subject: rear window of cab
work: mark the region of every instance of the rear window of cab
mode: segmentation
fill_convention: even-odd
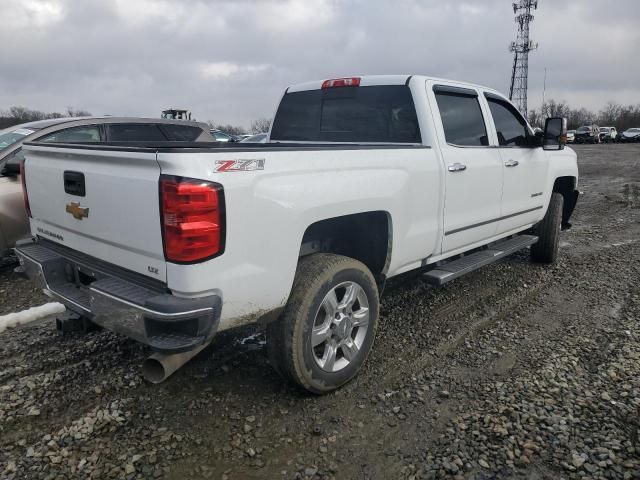
[[[276,141],[370,143],[422,143],[415,106],[409,87],[404,85],[386,85],[384,86],[341,87],[286,93],[278,108],[269,140]]]

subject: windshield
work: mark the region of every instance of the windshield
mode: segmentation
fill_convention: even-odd
[[[579,129],[578,127],[577,133],[591,132],[591,127],[580,127]]]
[[[25,137],[36,131],[28,128],[18,128],[13,130],[7,130],[0,132],[0,150],[2,150],[17,142],[21,140]]]
[[[631,129],[627,130],[628,133],[640,133],[640,128],[629,128]]]
[[[609,133],[610,129],[606,127],[602,127],[601,129],[600,127],[600,132],[605,133]]]

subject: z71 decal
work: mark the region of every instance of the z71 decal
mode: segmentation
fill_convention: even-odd
[[[241,159],[237,160],[220,160],[216,162],[216,172],[238,172],[247,171],[264,170],[265,159]]]

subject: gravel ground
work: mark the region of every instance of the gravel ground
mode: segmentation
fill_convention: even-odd
[[[384,295],[378,341],[362,375],[335,394],[319,398],[307,396],[283,384],[271,370],[264,356],[263,332],[250,328],[219,335],[215,343],[162,385],[148,385],[141,377],[139,367],[148,352],[143,346],[108,332],[59,336],[51,319],[0,335],[0,479],[136,478],[291,479],[420,479],[424,478],[625,479],[640,477],[640,145],[578,146],[582,195],[570,230],[562,235],[561,260],[553,268],[530,264],[524,252],[435,290],[413,275],[396,280]],[[38,305],[48,300],[6,265],[0,269],[0,315]]]

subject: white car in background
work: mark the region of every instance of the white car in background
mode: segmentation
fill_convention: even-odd
[[[599,131],[600,135],[600,141],[603,143],[613,143],[617,141],[618,135],[617,129],[614,127],[600,127]]]
[[[567,133],[567,143],[574,143],[575,141],[575,136],[576,130],[568,130]]]

